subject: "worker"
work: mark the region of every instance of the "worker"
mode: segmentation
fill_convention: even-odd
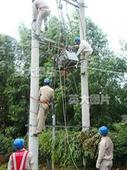
[[[46,0],[32,0],[33,4],[33,15],[32,28],[37,36],[38,34],[39,36],[41,29],[42,23],[43,21],[46,28],[47,26],[47,22],[46,24],[47,20],[48,15],[49,17],[50,12],[49,8],[46,2],[44,1]]]
[[[24,139],[20,138],[16,138],[18,139],[15,139],[13,144],[14,148],[17,151],[13,153],[12,153],[9,160],[8,165],[8,170],[35,170],[34,167],[34,163],[32,154],[25,149],[24,146]]]
[[[45,130],[45,122],[47,117],[47,113],[52,102],[54,97],[54,91],[50,86],[51,81],[50,80],[49,78],[45,78],[44,81],[44,86],[40,87],[40,94],[39,109],[37,119],[37,124],[36,133],[35,131],[34,136],[38,136],[38,134],[39,134],[43,131]]]
[[[81,37],[77,36],[75,38],[75,45],[80,45],[80,38]]]
[[[103,126],[99,128],[99,132],[102,137],[100,142],[99,145],[99,151],[97,160],[96,164],[96,168],[102,170],[111,170],[112,166],[113,152],[113,144],[111,139],[109,139],[111,138],[107,136],[109,131],[107,127],[105,126]]]
[[[73,52],[77,53],[77,52],[79,48],[80,42],[80,37],[78,36],[77,35],[74,39],[75,44],[74,44],[73,48]]]
[[[76,55],[79,56],[79,54],[83,53],[82,54],[84,55],[85,59],[89,59],[87,58],[92,54],[93,50],[91,47],[91,46],[86,40],[82,40],[79,46],[79,48]],[[78,45],[80,41],[77,39],[76,43],[78,43]]]

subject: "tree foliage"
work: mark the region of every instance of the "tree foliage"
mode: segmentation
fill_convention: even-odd
[[[0,45],[5,52],[0,52],[0,82],[1,80],[0,89],[0,121],[1,125],[0,132],[5,135],[5,137],[11,136],[12,139],[18,136],[24,136],[27,132],[27,127],[29,116],[30,67],[31,35],[31,30],[28,29],[22,24],[19,29],[20,33],[20,42],[18,42],[13,38],[4,35],[0,35]],[[87,39],[91,44],[93,48],[93,53],[89,60],[89,94],[106,95],[110,97],[108,105],[106,102],[97,105],[93,104],[90,105],[91,125],[93,127],[97,127],[103,124],[107,124],[110,128],[114,129],[114,123],[121,122],[122,116],[127,114],[127,97],[126,93],[127,85],[124,78],[124,72],[126,72],[127,64],[124,58],[118,57],[110,50],[106,36],[98,26],[96,25],[88,18],[86,21],[87,27],[86,31]],[[53,47],[53,45],[49,43],[44,44],[40,43],[40,86],[42,81],[46,77],[51,77],[53,81],[53,86],[55,89],[55,97],[54,104],[55,102],[56,123],[59,125],[64,125],[66,120],[67,125],[75,127],[76,131],[81,130],[81,99],[80,95],[81,91],[80,76],[80,67],[76,68],[70,68],[61,72],[56,66],[54,62],[56,55],[60,54],[60,49]],[[80,162],[82,155],[91,160],[95,159],[96,146],[95,145],[94,140],[98,138],[93,131],[88,133],[88,138],[85,139],[84,148],[82,151],[81,143],[78,132],[72,132],[70,129],[68,138],[63,131],[58,131],[56,138],[54,160],[58,163],[60,159],[62,165],[70,165],[73,161],[72,156],[76,162]],[[77,16],[74,16],[71,20],[71,27],[67,26],[65,31],[56,17],[52,17],[49,23],[49,29],[41,36],[46,36],[56,41],[58,47],[62,42],[67,46],[74,45],[74,37],[80,34],[79,32]],[[44,153],[47,157],[52,155],[51,148],[51,133],[48,132],[40,137],[40,150],[41,158]],[[116,142],[117,151],[120,155],[120,159],[123,156],[122,152],[126,147],[125,142],[126,138],[122,139],[125,134],[124,128],[118,126],[117,132],[121,133],[122,137],[118,135],[118,139]],[[70,94],[78,95],[78,103],[71,105],[69,103],[69,98]],[[51,114],[50,112],[46,124],[51,124]],[[122,134],[119,128],[122,128],[123,132]],[[4,136],[0,136],[1,140]],[[117,134],[115,131],[113,135]],[[68,146],[68,139],[70,143]],[[126,155],[125,151],[123,155]],[[119,159],[117,156],[116,159]]]

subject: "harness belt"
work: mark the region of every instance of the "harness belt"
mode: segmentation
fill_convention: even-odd
[[[40,9],[49,9],[49,7],[47,6],[43,6],[43,7],[38,8]]]
[[[48,100],[41,100],[43,101],[38,101],[43,104],[47,104],[49,107],[50,104]]]

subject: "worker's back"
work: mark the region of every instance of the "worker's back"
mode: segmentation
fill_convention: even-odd
[[[34,3],[37,7],[38,8],[48,7],[47,3],[43,0],[44,1],[40,0],[35,0]]]
[[[54,97],[54,90],[49,86],[47,85],[40,88],[40,101],[47,100],[49,103]]]
[[[10,156],[8,164],[8,170],[35,170],[34,167],[34,162],[32,154],[25,149],[24,147],[25,143],[24,145],[24,139],[20,138],[16,138],[13,143],[13,146],[16,151],[17,152],[12,153]]]
[[[106,136],[104,138],[103,136],[99,145],[100,149],[100,150],[104,150],[105,152],[103,158],[105,160],[112,160],[113,158],[113,144],[110,138],[111,137]]]

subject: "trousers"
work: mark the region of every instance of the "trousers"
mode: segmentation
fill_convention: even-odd
[[[36,133],[41,133],[42,130],[45,130],[45,122],[47,117],[48,107],[49,109],[48,105],[40,103],[42,104],[39,105],[39,109],[37,119],[37,124]]]
[[[111,170],[112,166],[112,161],[107,160],[103,160],[101,163],[100,170]]]
[[[44,22],[44,26],[47,20],[47,18],[49,14],[49,10],[47,9],[39,9],[38,14],[36,21],[36,34],[39,35],[41,30],[42,22],[43,20]]]
[[[43,8],[45,9],[41,8],[40,9],[39,8],[37,12],[35,8],[34,17],[34,22],[32,23],[32,27],[36,34],[39,35],[41,30],[42,22],[43,20],[45,26],[46,24],[47,18],[50,13],[49,9]]]

